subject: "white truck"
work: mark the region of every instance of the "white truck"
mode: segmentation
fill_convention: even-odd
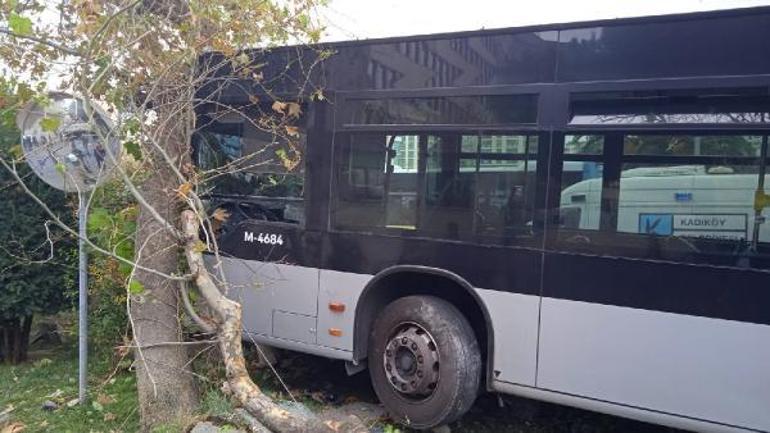
[[[755,221],[754,201],[760,175],[736,173],[732,168],[723,166],[709,167],[701,165],[678,165],[680,166],[630,168],[621,173],[617,226],[617,231],[665,236],[693,237],[741,240],[751,240]],[[560,206],[564,228],[587,229],[598,229],[601,210],[602,178],[582,180],[562,190]],[[770,241],[770,229],[762,224],[764,217],[760,214],[757,220],[760,225],[758,241]]]

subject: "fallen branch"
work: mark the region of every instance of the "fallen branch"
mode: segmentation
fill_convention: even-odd
[[[214,283],[205,266],[202,254],[199,248],[199,220],[193,210],[184,210],[182,214],[182,228],[185,238],[184,251],[188,266],[201,295],[215,315],[218,323],[219,344],[225,366],[228,387],[233,398],[270,431],[283,433],[328,432],[340,431],[326,423],[308,411],[293,410],[274,401],[260,390],[250,377],[247,370],[242,345],[242,308],[240,304],[227,298]]]

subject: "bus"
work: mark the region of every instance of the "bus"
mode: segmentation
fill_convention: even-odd
[[[259,79],[222,70],[198,93],[213,104],[200,104],[193,158],[203,171],[222,171],[211,184],[207,202],[230,213],[216,238],[220,254],[206,257],[210,267],[227,280],[229,295],[243,303],[245,335],[260,344],[342,360],[351,375],[367,370],[377,396],[395,420],[421,430],[458,420],[481,392],[509,394],[690,430],[708,432],[770,432],[770,233],[766,195],[770,104],[770,7],[440,34],[254,50],[248,54],[263,68]],[[247,118],[310,81],[313,85],[293,110],[299,119],[289,139],[272,136]],[[310,64],[317,65],[307,80],[295,79]],[[232,171],[233,160],[253,156],[251,161]],[[271,163],[265,155],[281,156],[281,163]],[[272,79],[273,93],[260,90]]]

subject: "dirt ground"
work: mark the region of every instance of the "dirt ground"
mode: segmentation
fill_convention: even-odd
[[[485,433],[604,433],[612,432],[633,433],[676,433],[682,431],[572,408],[515,397],[486,394],[479,397],[471,411],[462,419],[450,426],[452,432]],[[366,371],[347,377],[343,363],[309,355],[281,351],[277,369],[291,392],[297,397],[316,401],[320,404],[336,405],[354,401],[377,402]],[[262,370],[263,381],[270,383],[272,388],[277,391],[283,388],[268,370]],[[394,432],[392,425],[385,424],[377,430],[384,432]],[[402,428],[401,432],[410,431]]]

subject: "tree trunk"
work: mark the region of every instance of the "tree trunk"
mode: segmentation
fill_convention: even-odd
[[[182,340],[182,331],[179,319],[179,305],[177,282],[137,268],[133,278],[144,286],[143,293],[131,296],[130,308],[135,344],[135,360],[140,411],[141,427],[144,432],[161,425],[181,424],[187,421],[198,405],[198,397],[186,348],[181,345],[156,345],[160,343],[178,342]],[[152,213],[146,208],[141,208],[137,222],[136,245],[137,264],[169,275],[178,273],[179,257],[178,238],[153,217]],[[142,184],[141,193],[147,204],[168,221],[175,222],[179,209],[173,190],[179,186],[170,167],[158,157],[150,169],[149,178]]]
[[[28,316],[21,318],[16,318],[3,321],[0,325],[0,361],[9,364],[19,364],[28,360],[28,352],[30,332],[31,330],[32,316]]]
[[[22,336],[21,338],[22,329],[21,320],[17,318],[13,320],[12,331],[12,340],[11,363],[17,365],[22,357],[21,349],[22,351]]]
[[[25,362],[28,358],[28,354],[33,316],[29,315],[23,319],[23,323],[21,327],[20,356],[19,362]]]
[[[0,322],[0,362],[4,363],[9,362],[10,345],[10,341],[9,334],[10,330],[9,326],[10,322],[7,320],[3,320],[5,321]]]

